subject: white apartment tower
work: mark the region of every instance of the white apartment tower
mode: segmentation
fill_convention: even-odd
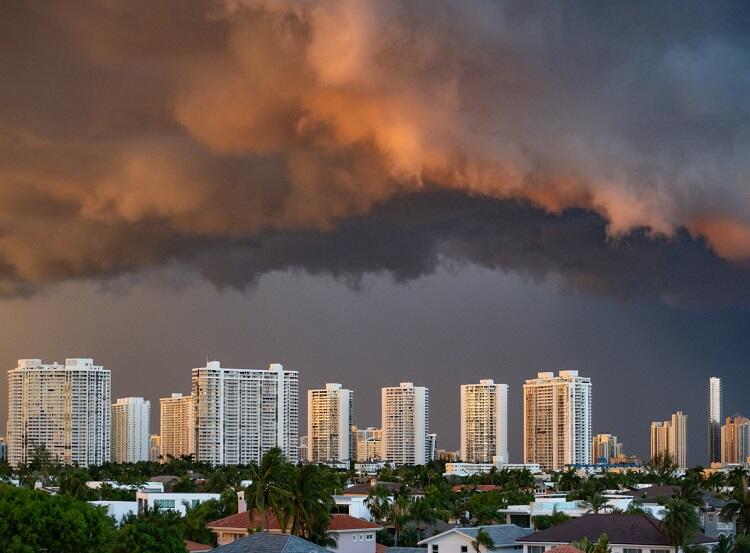
[[[381,389],[382,445],[384,460],[400,465],[422,465],[429,461],[427,449],[428,442],[429,394],[428,387],[416,387],[410,382],[403,382],[397,387],[385,387]]]
[[[680,410],[671,416],[671,421],[656,422],[652,422],[651,427],[651,457],[654,458],[658,454],[669,454],[680,469],[687,468],[687,417]]]
[[[536,379],[525,380],[524,388],[524,463],[538,463],[545,470],[560,470],[570,464],[592,464],[592,411],[591,407],[592,395],[592,386],[590,378],[580,376],[576,370],[560,371],[556,378],[552,372],[540,372]]]
[[[111,373],[88,358],[66,359],[65,364],[44,364],[38,359],[20,359],[16,368],[8,371],[8,414],[7,433],[9,463],[14,467],[31,461],[36,448],[44,447],[54,461],[67,464],[77,463],[82,466],[98,465],[110,460],[111,394]]]
[[[150,402],[141,397],[118,398],[112,406],[112,443],[111,448],[112,460],[117,463],[133,463],[149,460],[149,454]]]
[[[342,384],[334,383],[327,383],[324,389],[308,390],[307,447],[307,460],[318,463],[329,462],[345,462],[350,460],[350,448],[352,413],[352,402],[353,394],[352,390],[342,388]]]
[[[196,460],[214,465],[231,465],[258,462],[267,451],[275,447],[280,448],[287,459],[294,464],[298,461],[299,435],[298,431],[299,381],[298,371],[285,370],[281,364],[271,364],[267,370],[223,368],[218,361],[211,361],[204,367],[192,369],[192,390],[195,412],[195,434]]]
[[[160,399],[160,455],[164,461],[172,457],[177,459],[186,456],[195,455],[195,431],[193,399],[191,395],[185,396],[181,393],[172,393],[170,397]]]
[[[461,458],[464,462],[475,463],[508,463],[508,386],[504,384],[495,384],[492,379],[486,379],[477,384],[466,384],[460,386],[460,438]]]
[[[722,444],[721,433],[721,429],[723,421],[723,403],[721,379],[716,377],[709,378],[708,395],[708,457],[709,467],[711,463],[720,463],[722,460],[721,450]]]

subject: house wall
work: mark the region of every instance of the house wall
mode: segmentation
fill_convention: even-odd
[[[611,544],[611,553],[625,553],[625,549],[629,550],[628,553],[675,553],[674,547],[639,545]],[[534,548],[540,546],[544,547],[544,552],[556,546],[562,544],[556,543],[541,543],[527,544],[529,543],[523,545],[523,553],[539,553],[542,551]]]
[[[375,553],[376,548],[375,533],[373,528],[368,530],[348,531],[336,532],[339,536],[336,549],[336,553]]]
[[[467,536],[453,531],[442,536],[436,537],[429,542],[425,553],[474,553],[475,550],[471,544],[472,540]],[[514,552],[521,553],[522,545],[513,545],[511,546],[499,546],[492,550],[495,553],[499,552],[506,553],[510,553]],[[480,546],[480,553],[487,553],[487,549]],[[437,545],[437,549],[433,548]]]

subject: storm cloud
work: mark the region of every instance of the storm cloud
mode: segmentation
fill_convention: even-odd
[[[0,20],[0,291],[6,294],[30,293],[40,286],[69,279],[107,278],[173,263],[195,270],[217,285],[244,288],[265,272],[291,268],[340,276],[354,282],[367,272],[388,272],[403,281],[433,271],[438,264],[469,263],[559,281],[561,287],[614,296],[644,295],[675,303],[748,304],[750,240],[750,10],[739,4],[616,2],[607,4],[332,0],[169,2],[7,2]]]

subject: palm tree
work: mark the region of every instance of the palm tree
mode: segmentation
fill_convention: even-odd
[[[673,497],[675,498],[682,499],[694,506],[700,509],[705,508],[705,502],[697,480],[695,478],[691,478],[686,475],[682,480],[678,489],[674,492]]]
[[[249,514],[257,513],[262,516],[264,530],[268,532],[268,519],[269,511],[277,517],[280,525],[284,525],[286,518],[283,513],[284,503],[289,496],[289,487],[291,468],[279,448],[271,448],[263,457],[259,465],[252,464],[249,472],[252,482],[247,489],[247,502]],[[250,532],[255,529],[249,528]]]
[[[612,506],[609,502],[609,500],[598,492],[594,492],[589,498],[582,502],[582,506],[587,508],[587,513],[599,514],[599,511],[612,509]]]
[[[750,494],[748,490],[748,480],[746,476],[743,476],[739,485],[736,485],[730,495],[730,499],[720,511],[720,516],[723,520],[728,521],[734,520],[735,516],[737,519],[737,530],[739,534],[747,534],[750,527]]]
[[[609,543],[607,534],[601,534],[597,542],[592,542],[585,537],[578,541],[571,544],[585,553],[611,553],[611,547]]]
[[[725,475],[721,472],[717,471],[710,474],[703,482],[703,486],[709,491],[716,492],[722,488],[725,483]]]
[[[676,471],[678,467],[673,458],[668,452],[660,453],[659,451],[645,466],[648,475],[658,484],[662,485],[667,484],[673,481]]]
[[[394,546],[398,546],[399,536],[409,521],[411,521],[410,504],[411,502],[407,496],[403,494],[398,494],[390,504],[386,517],[386,521],[391,524],[394,530]]]
[[[330,522],[333,505],[332,490],[320,466],[308,464],[300,466],[293,471],[283,511],[285,520],[284,526],[290,523],[291,533],[309,540],[314,533],[318,534],[324,533]]]
[[[731,553],[732,547],[732,542],[731,538],[724,534],[721,534],[719,537],[718,543],[714,550],[714,553]]]
[[[572,468],[560,474],[557,483],[557,489],[560,491],[572,491],[580,487],[582,479],[576,472],[575,469]]]
[[[700,530],[700,521],[696,508],[685,500],[680,498],[676,498],[668,502],[666,506],[667,512],[662,523],[662,528],[671,545],[675,547],[679,553],[679,549],[684,549],[690,543],[693,538]]]
[[[485,529],[480,527],[475,537],[471,542],[471,544],[474,549],[476,553],[480,553],[480,548],[483,547],[488,551],[494,550],[495,546],[494,541],[490,535]]]
[[[390,495],[384,486],[380,485],[375,485],[371,490],[364,502],[365,506],[367,507],[375,521],[379,522],[384,520],[388,511],[390,502]]]

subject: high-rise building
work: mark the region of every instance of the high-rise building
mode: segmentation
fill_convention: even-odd
[[[466,384],[460,386],[460,444],[462,461],[473,463],[505,463],[509,462],[508,451],[508,386],[504,384],[495,384],[492,379],[486,379],[477,384]]]
[[[0,462],[7,462],[8,458],[7,453],[7,444],[4,437],[0,437]]]
[[[170,397],[160,398],[160,453],[163,460],[167,461],[170,457],[178,459],[184,456],[195,455],[195,411],[191,394],[186,396],[181,393],[172,393]]]
[[[381,406],[383,450],[384,460],[401,465],[423,465],[429,460],[427,449],[428,444],[429,392],[427,387],[416,387],[410,382],[403,382],[397,387],[384,387],[381,391]]]
[[[301,461],[309,461],[308,442],[308,436],[299,436],[298,459]]]
[[[93,360],[88,358],[66,359],[65,364],[44,364],[38,359],[19,359],[17,368],[8,371],[9,396],[8,417],[8,452],[10,465],[16,466],[29,462],[38,448],[43,447],[54,461],[67,464],[77,463],[82,466],[98,465],[110,460],[111,392],[111,372],[101,366],[94,365]]]
[[[709,378],[708,395],[708,455],[709,465],[712,463],[720,463],[722,459],[721,447],[722,449],[721,428],[723,420],[723,400],[721,379],[716,377]]]
[[[436,460],[437,450],[437,440],[438,438],[436,433],[427,434],[426,441],[426,461],[429,462]]]
[[[350,460],[350,440],[352,416],[352,402],[353,392],[336,383],[327,383],[324,389],[308,390],[308,416],[307,420],[308,460],[312,462],[344,462]]]
[[[112,460],[117,463],[132,463],[149,460],[150,402],[141,397],[118,398],[112,406],[112,444],[111,448]]]
[[[356,444],[356,462],[364,462],[383,459],[382,444],[382,429],[373,427],[368,427],[364,429],[360,429],[353,425],[352,430],[353,439]]]
[[[544,470],[560,470],[570,464],[591,464],[592,428],[592,412],[591,408],[592,386],[590,378],[580,376],[576,370],[560,371],[556,378],[552,372],[540,372],[536,379],[527,380],[524,385],[524,463],[538,463]]]
[[[161,459],[161,436],[157,434],[152,434],[149,438],[149,461],[154,462],[159,462]]]
[[[727,417],[724,424],[721,428],[721,463],[724,465],[739,464],[745,464],[750,456],[750,420],[742,416],[738,415],[734,417]]]
[[[622,443],[618,442],[617,436],[610,434],[597,434],[593,437],[592,444],[592,454],[594,463],[601,464],[613,463],[613,459],[617,459],[622,458]]]
[[[259,462],[263,455],[272,448],[278,447],[290,462],[296,463],[298,459],[299,437],[298,427],[299,389],[299,376],[297,371],[284,370],[282,364],[271,364],[268,369],[245,369],[223,368],[218,361],[211,361],[204,367],[192,369],[192,393],[195,404],[195,432],[196,460],[214,465],[248,464],[252,462]]]
[[[680,469],[687,468],[687,416],[680,411],[673,414],[670,421],[651,422],[651,457],[653,458],[660,454],[669,454]]]

